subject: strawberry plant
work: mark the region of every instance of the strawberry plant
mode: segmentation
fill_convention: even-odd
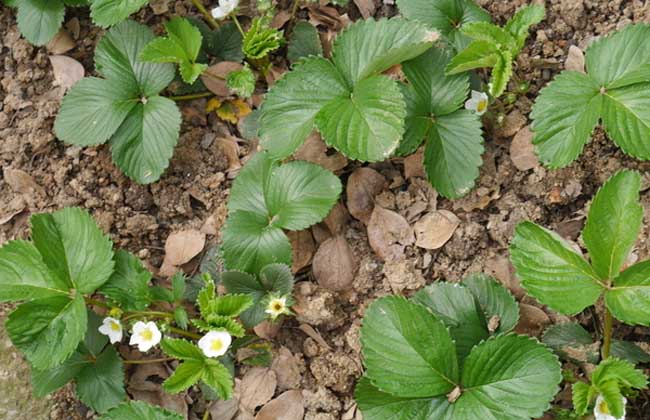
[[[650,74],[650,46],[647,41],[650,34],[650,25],[639,24],[627,26],[621,30],[594,42],[585,52],[586,73],[563,71],[548,86],[541,90],[531,113],[533,138],[540,161],[548,167],[555,168],[567,166],[579,156],[584,146],[589,140],[594,129],[600,122],[611,140],[627,154],[643,160],[650,160],[650,117],[649,110]]]
[[[110,142],[114,162],[125,174],[139,183],[146,184],[158,180],[168,165],[179,136],[181,118],[179,110],[173,101],[158,95],[174,78],[174,66],[168,63],[145,63],[138,59],[142,50],[154,37],[150,29],[133,21],[126,21],[112,28],[98,43],[95,53],[95,68],[103,78],[87,77],[79,81],[65,96],[55,122],[54,129],[58,138],[67,143],[82,146],[90,146]]]
[[[280,164],[263,151],[253,156],[242,169],[232,185],[230,198],[228,202],[228,217],[223,229],[222,244],[223,257],[226,268],[256,274],[265,266],[272,263],[291,264],[291,245],[283,230],[303,230],[325,218],[336,201],[342,189],[340,180],[332,173],[315,164],[299,161]]]
[[[418,292],[411,300],[396,296],[380,298],[369,306],[365,313],[361,333],[362,353],[366,370],[355,391],[355,398],[363,413],[364,419],[382,419],[425,420],[429,419],[470,420],[487,418],[510,419],[526,419],[542,416],[556,392],[562,377],[557,357],[546,347],[530,337],[509,333],[518,320],[518,306],[514,298],[493,279],[481,275],[468,278],[461,284],[435,283]]]
[[[309,57],[301,61],[269,90],[261,109],[259,137],[263,146],[272,157],[280,159],[291,155],[303,142],[316,126],[326,143],[351,158],[366,161],[378,161],[387,158],[395,151],[404,132],[404,120],[406,116],[406,106],[398,82],[380,73],[394,65],[413,58],[430,48],[437,35],[421,24],[397,18],[389,20],[366,20],[353,23],[337,37],[332,48],[332,61],[322,57]]]
[[[469,23],[462,26],[461,32],[473,41],[453,58],[447,67],[447,74],[455,74],[475,69],[488,67],[492,69],[491,79],[489,85],[489,92],[492,97],[497,98],[504,92],[511,77],[513,62],[525,44],[530,26],[537,24],[544,18],[545,12],[544,6],[538,5],[530,5],[521,8],[506,24],[503,28],[487,22],[482,21]]]
[[[153,406],[140,401],[130,401],[121,404],[100,417],[100,420],[181,420],[184,418],[180,414],[168,411],[157,406]]]
[[[407,155],[414,152],[425,141],[424,165],[427,178],[443,196],[453,198],[459,197],[467,193],[473,186],[482,162],[483,145],[480,117],[475,113],[462,108],[469,91],[470,82],[468,73],[449,76],[444,74],[444,69],[449,62],[451,55],[448,51],[437,48],[433,48],[414,59],[403,63],[402,67],[409,83],[403,85],[402,91],[406,101],[407,115],[405,121],[405,133],[397,151],[397,155]]]

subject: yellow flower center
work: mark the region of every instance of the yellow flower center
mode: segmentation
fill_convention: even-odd
[[[214,339],[216,340],[212,340],[211,345],[210,347],[212,351],[218,351],[222,349],[223,348],[223,344],[221,340],[219,339]]]
[[[598,408],[601,413],[610,415],[610,412],[607,403],[604,401],[602,401],[599,406]]]
[[[143,330],[140,334],[143,340],[147,341],[151,341],[153,338],[153,332],[149,329]]]
[[[111,321],[110,326],[113,331],[120,331],[120,326],[117,322],[113,321]]]
[[[281,302],[275,302],[273,305],[273,309],[277,312],[279,312],[283,310],[283,306]]]
[[[477,106],[477,110],[478,112],[482,112],[486,110],[488,102],[486,101],[488,100],[480,100]]]

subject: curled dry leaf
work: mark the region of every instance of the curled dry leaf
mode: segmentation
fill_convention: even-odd
[[[353,253],[346,240],[342,235],[338,235],[323,242],[318,249],[314,257],[313,266],[313,274],[320,286],[329,290],[340,291],[348,289],[352,286],[357,267]]]
[[[313,132],[298,149],[294,155],[298,160],[303,160],[317,164],[333,172],[339,171],[345,167],[348,162],[347,158],[338,152],[328,154],[329,149],[317,132]]]
[[[386,179],[376,171],[370,168],[365,167],[355,170],[349,177],[346,190],[348,210],[352,216],[366,224],[368,223],[375,207],[375,198],[387,185]]]
[[[451,237],[460,223],[460,219],[456,215],[449,211],[445,210],[438,210],[424,215],[414,226],[417,246],[426,249],[437,249],[442,247]]]
[[[76,84],[80,80],[85,76],[85,70],[83,65],[76,60],[70,57],[62,55],[52,55],[48,57],[52,66],[55,80],[55,84],[61,87],[66,91]]]
[[[424,155],[424,149],[420,148],[414,153],[410,155],[404,159],[404,176],[407,180],[413,177],[420,177],[424,178],[426,176],[423,163]]]
[[[302,331],[315,341],[324,349],[330,351],[333,349],[329,345],[324,339],[320,333],[308,324],[303,323],[298,327]]]
[[[290,231],[286,233],[290,240],[292,248],[292,272],[296,273],[310,264],[316,250],[316,246],[310,229],[299,231]]]
[[[209,67],[202,73],[200,77],[206,88],[216,95],[222,97],[229,96],[233,94],[227,86],[226,81],[227,76],[230,72],[240,70],[244,67],[242,64],[237,62],[223,61]]]
[[[192,229],[172,233],[168,237],[165,244],[165,257],[160,271],[162,275],[170,275],[175,272],[175,268],[188,262],[202,251],[205,245],[206,234],[197,230]]]
[[[45,48],[52,54],[57,55],[64,54],[71,50],[75,47],[75,43],[72,37],[68,31],[62,28],[49,42]]]
[[[239,170],[242,166],[239,157],[239,146],[238,142],[236,138],[231,136],[226,137],[220,137],[216,139],[218,147],[222,152],[228,162],[228,167],[225,171],[228,173]]]
[[[572,44],[569,48],[567,58],[565,62],[565,69],[570,71],[574,71],[578,72],[585,73],[585,59],[583,51],[578,47]]]
[[[259,412],[255,418],[255,420],[303,420],[305,410],[304,408],[302,392],[298,390],[292,390],[285,392],[264,406]]]
[[[413,229],[408,223],[404,217],[393,211],[385,209],[376,205],[368,224],[367,232],[369,243],[377,255],[385,261],[398,261],[404,257],[404,247],[413,244],[414,240],[414,234]]]
[[[246,373],[242,379],[241,386],[240,405],[245,408],[254,411],[256,408],[265,404],[272,398],[275,392],[277,384],[277,380],[275,372],[269,368],[261,367],[254,367]]]
[[[532,143],[533,134],[528,125],[521,129],[515,136],[510,147],[510,157],[517,170],[524,171],[535,168],[539,166],[539,162],[535,152],[534,146]]]

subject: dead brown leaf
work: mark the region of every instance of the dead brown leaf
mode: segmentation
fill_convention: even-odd
[[[347,200],[347,206],[351,215],[365,224],[368,224],[375,205],[375,198],[387,185],[387,181],[383,176],[373,169],[365,167],[355,170],[349,177],[346,190]]]
[[[333,207],[328,215],[324,220],[324,222],[332,234],[337,235],[343,233],[347,225],[349,218],[349,214],[343,203],[339,201]]]
[[[286,233],[290,240],[292,248],[292,272],[296,273],[310,264],[316,250],[316,246],[310,229],[299,231],[290,231]]]
[[[261,367],[254,367],[246,373],[242,379],[241,386],[240,405],[252,411],[268,402],[274,395],[277,384],[277,380],[275,372],[269,368]]]
[[[238,62],[222,61],[210,67],[203,72],[200,77],[206,88],[216,95],[222,97],[229,96],[233,94],[228,88],[226,84],[226,77],[230,72],[240,70],[244,67],[242,64]]]
[[[222,137],[216,138],[218,148],[222,151],[228,162],[228,168],[226,169],[226,173],[237,171],[242,167],[241,162],[239,158],[239,146],[238,142],[236,138],[231,136],[226,137]]]
[[[298,390],[292,390],[285,392],[264,406],[260,411],[255,418],[255,420],[302,420],[304,416],[305,409],[304,409],[302,392]]]
[[[270,25],[272,28],[279,29],[283,27],[291,18],[291,13],[286,10],[282,10],[275,14],[275,15],[272,20]]]
[[[268,340],[272,340],[277,335],[281,328],[283,324],[283,318],[279,318],[278,320],[274,321],[269,320],[265,320],[255,326],[253,330],[258,337]]]
[[[437,249],[442,247],[451,237],[460,223],[460,219],[454,214],[446,210],[438,210],[424,215],[414,226],[415,234],[417,239],[415,244],[419,247],[427,249]]]
[[[314,257],[313,266],[313,274],[320,286],[330,290],[340,291],[349,289],[352,285],[357,268],[356,262],[353,254],[345,238],[340,234],[323,242],[318,249]]]
[[[585,59],[583,51],[578,47],[572,44],[569,48],[567,58],[565,62],[565,69],[569,71],[575,71],[585,73]]]
[[[528,125],[517,132],[510,146],[510,157],[517,170],[524,171],[538,167],[539,163],[538,159],[535,153],[535,149],[532,143],[533,134]]]
[[[376,205],[368,224],[367,234],[369,242],[375,253],[385,261],[398,261],[404,257],[404,246],[413,244],[414,240],[414,231],[403,216],[393,211],[385,209]]]
[[[354,3],[357,7],[360,13],[364,19],[368,19],[369,17],[373,16],[376,10],[375,2],[372,0],[354,0]]]
[[[500,137],[510,137],[514,135],[527,123],[527,118],[517,109],[515,109],[506,115],[501,125],[495,128],[495,134]]]
[[[328,147],[317,132],[313,132],[298,149],[294,155],[296,159],[303,160],[317,164],[333,172],[339,171],[340,170],[347,166],[348,161],[346,157],[337,152],[328,155]]]
[[[534,306],[522,303],[519,307],[520,317],[519,321],[515,328],[515,332],[521,334],[525,334],[538,337],[551,322],[547,314],[539,308]]]
[[[413,177],[420,177],[424,178],[426,176],[423,163],[424,155],[424,149],[420,148],[414,153],[410,155],[404,159],[404,176],[407,180]]]
[[[301,382],[301,372],[300,359],[296,356],[287,348],[283,346],[278,351],[276,355],[274,356],[271,368],[276,374],[278,385],[278,391],[284,391],[290,389],[295,389],[299,387]]]
[[[210,420],[232,420],[236,416],[239,409],[239,400],[234,397],[228,400],[218,400],[211,403],[208,409],[210,416]]]
[[[63,55],[52,55],[48,57],[52,66],[55,80],[55,84],[61,87],[66,91],[76,84],[80,80],[85,76],[85,70],[83,65],[73,58]]]
[[[206,234],[197,230],[191,229],[189,230],[184,230],[172,233],[168,237],[165,244],[165,257],[161,270],[161,275],[170,275],[174,273],[176,267],[180,266],[188,262],[203,250],[205,244]]]
[[[5,180],[15,193],[25,195],[30,195],[37,194],[45,197],[45,191],[39,184],[34,181],[33,177],[26,172],[20,169],[4,168],[3,175]]]
[[[320,346],[329,351],[333,350],[324,339],[320,333],[308,324],[303,324],[299,325],[299,329],[317,342]]]
[[[75,43],[71,35],[65,29],[61,29],[48,43],[46,47],[49,52],[55,55],[65,54],[67,52],[71,50],[75,47]]]
[[[134,399],[144,401],[148,403],[160,406],[164,408],[181,414],[187,420],[188,407],[183,394],[178,394],[172,395],[165,392],[160,385],[169,375],[166,369],[162,363],[150,364],[151,363],[137,365],[129,379],[128,386],[128,392],[132,395]]]

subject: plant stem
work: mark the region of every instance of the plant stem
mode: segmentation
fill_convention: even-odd
[[[207,407],[206,406],[206,410],[203,416],[202,420],[208,420],[210,415],[210,413]]]
[[[206,9],[202,3],[202,0],[192,0],[192,2],[197,9],[202,13],[210,25],[213,29],[217,29],[219,26],[218,22],[214,19],[214,18]]]
[[[107,304],[105,302],[90,298],[86,298],[86,296],[84,299],[86,304],[93,305],[105,308],[109,308],[111,307]]]
[[[301,0],[294,0],[294,2],[289,20],[291,21],[294,19],[297,12],[298,11]]]
[[[235,14],[233,13],[231,16],[233,21],[238,29],[242,36],[243,37],[245,37],[245,34]]]
[[[170,332],[190,338],[194,339],[198,339],[202,337],[201,336],[197,334],[194,333],[170,326],[168,329]]]
[[[196,99],[208,97],[215,95],[211,92],[203,92],[201,93],[192,94],[177,96],[169,96],[166,98],[176,101],[180,101]]]
[[[124,321],[141,316],[150,317],[169,318],[173,318],[174,316],[172,313],[156,311],[130,311],[121,319]]]
[[[124,365],[125,364],[139,364],[156,363],[170,361],[175,359],[170,357],[165,357],[163,358],[150,359],[130,360],[123,360]]]
[[[610,352],[612,335],[613,327],[613,318],[611,313],[608,308],[605,308],[605,315],[603,331],[603,337],[602,358],[605,359],[609,358]]]

